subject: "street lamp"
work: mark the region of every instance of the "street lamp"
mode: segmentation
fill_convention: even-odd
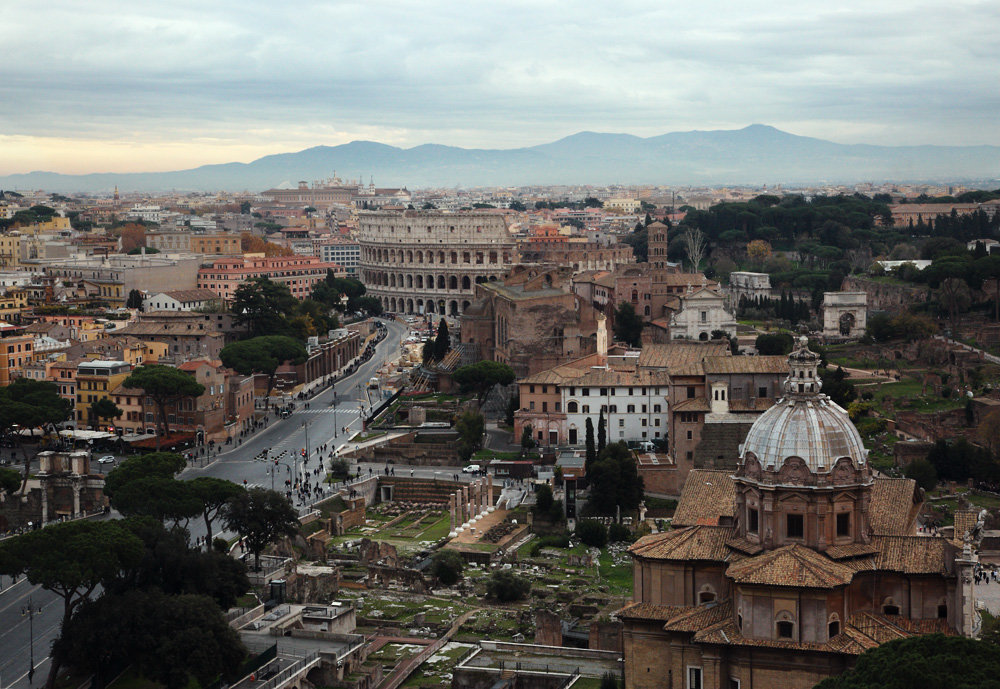
[[[28,675],[29,685],[32,682],[35,668],[33,652],[33,618],[35,614],[39,614],[43,608],[40,606],[36,609],[33,605],[30,595],[27,606],[22,608],[21,612],[22,616],[27,616],[29,620],[29,633],[30,637],[29,656],[29,668]]]

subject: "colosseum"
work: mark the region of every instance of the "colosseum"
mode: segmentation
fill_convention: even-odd
[[[431,313],[460,315],[473,301],[475,283],[499,279],[517,259],[516,243],[509,233],[503,216],[481,212],[409,211],[364,211],[359,214],[360,274],[369,295],[379,298],[387,312],[412,314]]]

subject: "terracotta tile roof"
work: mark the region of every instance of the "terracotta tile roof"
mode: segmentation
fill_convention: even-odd
[[[872,543],[880,550],[874,558],[873,567],[878,570],[885,570],[913,574],[941,574],[950,575],[949,564],[954,546],[944,538],[920,536],[875,536]]]
[[[727,547],[749,555],[755,555],[763,551],[763,546],[753,543],[745,538],[739,537],[730,538],[726,543]]]
[[[689,411],[694,411],[707,412],[711,411],[710,403],[705,398],[692,398],[690,399],[686,399],[674,405],[672,409],[674,412]]]
[[[668,631],[675,631],[696,632],[733,618],[733,606],[730,598],[724,601],[689,607],[667,621],[663,628]]]
[[[871,494],[870,521],[873,533],[877,535],[910,535],[915,533],[915,521],[920,509],[922,501],[916,482],[911,479],[881,477],[875,479]]]
[[[645,344],[639,354],[638,367],[643,368],[671,369],[675,367],[702,361],[706,357],[726,357],[729,351],[729,343],[711,343],[678,342],[674,343],[654,344]]]
[[[205,301],[216,300],[220,299],[220,295],[211,290],[199,288],[199,289],[167,291],[162,293],[169,297],[181,302]],[[151,296],[159,296],[157,293]]]
[[[731,554],[724,544],[733,534],[733,527],[704,526],[700,525],[664,533],[645,536],[632,545],[628,551],[635,558],[663,560],[729,561]]]
[[[719,524],[719,517],[735,517],[735,485],[732,480],[730,471],[722,470],[694,469],[689,472],[680,499],[672,521],[673,526],[688,526],[696,524]]]
[[[614,614],[620,619],[628,619],[658,621],[664,622],[679,614],[685,608],[674,606],[666,606],[643,602],[631,603]]]
[[[950,635],[955,635],[954,630],[950,629],[946,620],[935,619],[913,620],[900,616],[886,616],[870,611],[863,611],[852,614],[845,629],[852,629],[857,635],[861,635],[874,645],[879,645],[891,641],[912,636],[938,632]]]
[[[828,589],[850,584],[855,572],[852,568],[842,565],[811,549],[797,544],[793,544],[732,564],[727,568],[726,575],[737,583],[803,588]]]
[[[719,356],[705,357],[704,366],[706,374],[726,374],[759,373],[787,374],[789,370],[788,356]]]
[[[978,522],[979,510],[969,509],[964,510],[956,510],[954,514],[954,522],[953,541],[958,544],[962,544],[964,540],[964,533],[973,531]]]
[[[868,556],[873,555],[878,552],[878,546],[873,544],[855,543],[845,545],[833,546],[826,548],[825,554],[832,559],[839,560]]]
[[[606,386],[664,386],[661,394],[665,395],[670,381],[668,373],[664,371],[637,371],[606,369],[590,369],[574,381],[576,385],[597,387]]]
[[[845,653],[853,655],[859,655],[869,648],[878,645],[866,646],[852,642],[851,638],[843,639],[844,633],[834,639],[838,642],[818,643],[744,637],[735,622],[731,619],[719,623],[695,633],[692,639],[698,643],[717,645],[740,646],[785,649],[801,651],[815,651]]]

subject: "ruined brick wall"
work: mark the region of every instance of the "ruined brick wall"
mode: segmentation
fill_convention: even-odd
[[[534,642],[539,645],[556,646],[562,646],[562,626],[561,619],[555,614],[548,610],[542,609],[535,612],[535,620],[536,630]]]
[[[679,495],[687,476],[690,466],[686,464],[687,470],[680,468],[676,465],[639,465],[638,472],[642,478],[645,492],[663,495]]]
[[[923,286],[913,286],[892,284],[858,276],[849,276],[844,279],[841,287],[842,291],[866,292],[867,298],[867,307],[869,311],[884,311],[894,315],[907,311],[911,305],[929,301],[931,292],[930,288]]]
[[[894,463],[897,467],[906,467],[913,461],[917,459],[925,459],[934,445],[933,443],[924,441],[898,441],[893,446]]]
[[[590,623],[588,648],[595,650],[622,651],[622,623],[619,621],[612,621],[600,622],[595,620]]]
[[[739,455],[739,445],[744,441],[753,422],[744,423],[708,423],[704,424],[701,435],[701,441],[694,450],[694,466],[698,468],[736,469]]]

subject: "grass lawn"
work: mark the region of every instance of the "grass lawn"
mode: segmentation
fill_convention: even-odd
[[[603,551],[599,559],[599,569],[601,581],[608,585],[610,593],[621,595],[631,595],[633,590],[633,568],[630,563],[615,565],[612,557],[607,551]]]
[[[863,391],[868,389],[874,393],[874,401],[884,414],[884,398],[889,395],[893,397],[895,407],[910,409],[920,412],[930,412],[948,410],[964,407],[965,401],[959,396],[954,394],[949,398],[936,397],[922,392],[923,386],[921,382],[912,377],[904,377],[900,382],[883,384],[860,389]]]
[[[107,689],[162,689],[163,685],[148,679],[139,674],[138,670],[134,667],[130,667],[120,676],[114,681],[108,685]]]

